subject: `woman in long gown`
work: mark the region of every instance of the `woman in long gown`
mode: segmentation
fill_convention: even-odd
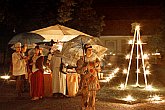
[[[100,62],[96,56],[96,55],[93,54],[92,50],[92,46],[88,45],[90,44],[85,44],[84,47],[85,51],[85,55],[84,58],[86,59],[78,60],[77,64],[77,68],[76,69],[77,73],[81,75],[80,87],[82,94],[82,110],[95,110],[95,103],[96,93],[100,88],[99,82],[98,80],[97,73],[101,71]]]
[[[36,45],[35,49],[35,53],[33,57],[32,58],[32,62],[33,60],[32,65],[32,74],[30,75],[31,79],[30,77],[30,82],[31,88],[30,86],[31,90],[30,88],[30,94],[32,98],[32,100],[36,100],[41,99],[44,95],[44,79],[43,72],[44,74],[43,65],[44,57],[42,56],[41,51],[38,45],[37,47]]]

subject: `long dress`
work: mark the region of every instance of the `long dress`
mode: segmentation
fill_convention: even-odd
[[[34,66],[33,64],[31,79],[30,78],[31,86],[31,97],[40,97],[44,96],[44,80],[43,71],[44,73],[43,69],[43,65],[44,57],[42,56],[34,56],[33,58],[33,62],[35,62]]]
[[[90,56],[92,57],[86,57],[85,55],[85,62],[82,61],[84,60],[78,60],[77,65],[78,66],[76,70],[77,70],[77,71],[81,76],[81,89],[80,87],[82,94],[82,109],[85,110],[95,110],[95,105],[96,91],[100,89],[100,87],[98,79],[97,74],[100,70],[100,65],[97,64],[100,62],[97,62],[97,57],[94,55]],[[86,67],[86,69],[84,69],[82,68]]]

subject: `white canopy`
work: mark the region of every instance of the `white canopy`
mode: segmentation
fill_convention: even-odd
[[[37,30],[31,31],[31,33],[36,33],[44,37],[46,39],[43,41],[49,41],[51,40],[64,42],[68,41],[78,36],[78,35],[82,35],[91,36],[84,33],[71,28],[67,27],[57,24],[57,25],[44,28]]]

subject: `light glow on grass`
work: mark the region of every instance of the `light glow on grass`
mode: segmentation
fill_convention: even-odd
[[[156,91],[158,90],[152,87],[154,86],[150,85],[147,85],[145,88],[145,90],[150,91]]]
[[[109,63],[106,65],[110,66],[113,64]]]
[[[160,101],[161,99],[161,97],[157,95],[155,95],[150,99],[153,101]]]
[[[149,59],[149,58],[148,54],[144,54],[143,57],[145,59]]]
[[[129,54],[125,56],[125,59],[130,59],[130,55]]]
[[[123,82],[122,84],[120,84],[119,88],[122,90],[126,89],[125,88],[125,86]]]
[[[152,95],[154,96],[151,95],[148,100],[149,101],[156,103],[160,103],[165,101],[161,99],[163,98],[158,95]]]
[[[129,95],[127,96],[125,97],[127,98],[123,98],[124,101],[131,102],[136,100],[130,95]]]
[[[116,70],[115,68],[113,72],[116,73],[119,71],[119,68],[116,68]]]
[[[152,73],[148,70],[144,71],[147,73],[144,74],[148,75]]]
[[[123,69],[123,74],[127,74],[128,70],[127,72],[127,69]]]
[[[5,79],[6,80],[10,79],[10,76],[8,75],[2,75],[4,76],[0,76],[1,79]]]

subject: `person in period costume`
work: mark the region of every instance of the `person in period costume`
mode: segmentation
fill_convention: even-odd
[[[30,94],[32,98],[32,100],[35,100],[42,99],[44,95],[44,77],[43,75],[44,71],[43,67],[44,57],[42,54],[42,52],[40,48],[38,47],[40,46],[36,46],[35,49],[35,53],[33,57],[32,58],[32,72],[30,76]]]
[[[27,58],[29,57],[25,55],[25,54],[27,50],[27,46],[25,45],[24,44],[21,48],[21,54],[22,58],[26,59],[23,61],[25,61],[24,64],[26,72],[25,77],[25,79],[28,79],[27,66],[27,62],[29,58]]]
[[[29,74],[28,69],[28,62],[29,58],[26,54],[27,49],[27,45],[26,44],[22,46],[21,49],[21,54],[22,58],[24,58],[25,59],[23,65],[24,63],[25,71],[26,71],[24,83],[24,91],[29,91],[29,84],[28,79],[29,75],[28,72]]]
[[[80,87],[82,96],[82,110],[95,110],[95,105],[96,91],[100,89],[100,87],[98,79],[97,73],[101,71],[101,70],[97,56],[92,53],[92,46],[88,45],[90,44],[85,44],[84,47],[85,51],[85,55],[80,61],[79,59],[77,63],[77,67],[76,69],[77,73],[81,75]]]
[[[26,65],[26,62],[24,58],[21,53],[21,43],[19,42],[15,44],[14,47],[15,51],[12,55],[12,66],[13,64],[12,71],[14,77],[15,75],[16,79],[16,88],[18,95],[18,97],[22,96],[22,94],[24,90],[24,82],[25,74],[27,73],[25,65]]]
[[[47,68],[50,68],[50,61],[52,57],[52,53],[50,48],[49,51],[46,63]]]
[[[49,51],[46,63],[47,68],[50,68],[50,62],[52,57],[54,53],[57,49],[57,46],[55,44],[51,44],[53,45],[49,50]]]
[[[55,50],[53,53],[52,57],[50,61],[50,68],[52,72],[52,92],[54,96],[62,96],[62,94],[64,95],[66,94],[64,88],[66,87],[63,87],[67,85],[65,84],[63,83],[66,83],[66,81],[64,82],[63,78],[64,78],[63,76],[65,75],[61,74],[61,70],[60,72],[62,61],[62,55],[60,51],[59,50]]]

